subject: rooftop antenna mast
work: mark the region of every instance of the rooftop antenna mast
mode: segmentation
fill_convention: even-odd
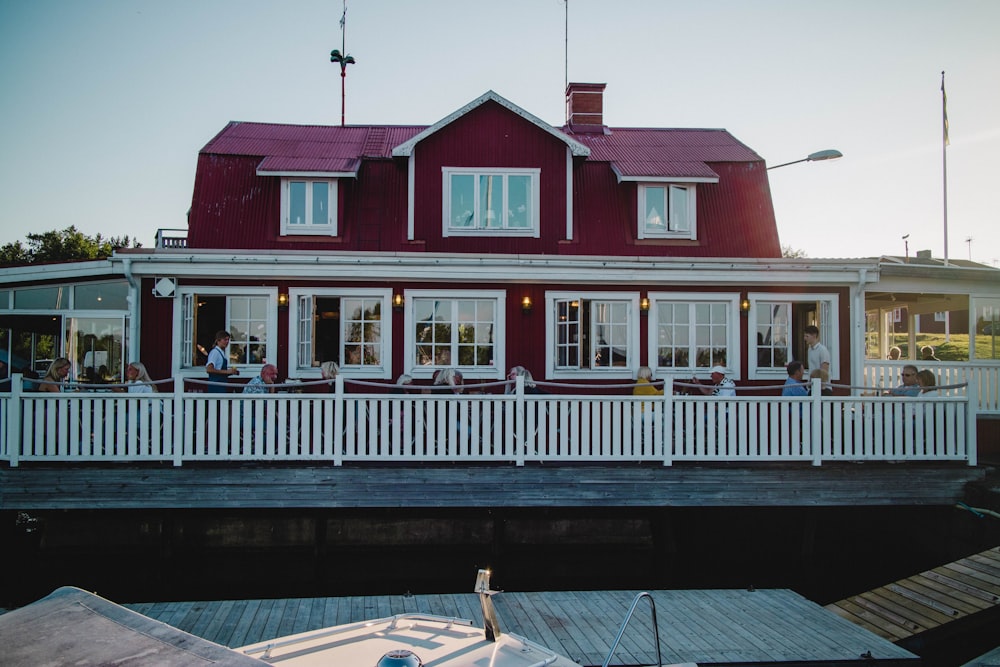
[[[331,62],[339,63],[341,71],[341,95],[342,99],[341,112],[341,126],[345,126],[345,94],[346,72],[347,66],[356,62],[352,56],[346,53],[346,22],[347,0],[343,0],[343,12],[339,22],[342,33],[342,50],[335,49],[331,51],[330,56]]]
[[[904,242],[905,261],[907,264],[909,260],[908,251],[908,239],[911,234],[906,234],[901,237]]]

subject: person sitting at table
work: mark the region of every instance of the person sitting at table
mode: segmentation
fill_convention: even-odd
[[[921,356],[921,361],[940,361],[940,359],[936,357],[934,347],[927,345],[920,348]]]
[[[728,370],[724,366],[716,365],[711,370],[712,385],[704,386],[697,377],[692,377],[692,382],[697,385],[702,394],[721,397],[736,397],[736,387],[734,381],[727,377]]]
[[[336,385],[335,381],[340,369],[338,364],[334,361],[325,361],[320,366],[320,370],[322,379],[328,381],[327,391],[331,393],[336,392]]]
[[[821,396],[833,396],[833,390],[829,382],[829,376],[826,370],[821,369],[817,369],[810,372],[809,379],[810,381],[816,378],[821,379]]]
[[[539,388],[533,379],[532,373],[523,366],[518,365],[512,367],[507,375],[507,380],[512,383],[516,383],[516,377],[523,377],[524,391],[525,394],[546,394],[547,392]],[[514,393],[516,384],[510,384],[506,386],[505,393]]]
[[[70,373],[71,363],[66,357],[61,357],[54,360],[50,365],[45,375],[38,383],[38,391],[56,393],[61,392],[64,384]]]
[[[273,385],[278,375],[278,369],[272,364],[265,364],[262,368],[259,375],[248,382],[244,387],[242,393],[247,394],[263,394],[274,393],[274,389]]]
[[[453,393],[458,394],[463,393],[463,376],[461,372],[453,368],[444,368],[437,371],[434,375],[433,384],[435,387],[450,386]]]
[[[939,396],[936,384],[936,379],[934,373],[926,368],[917,372],[917,382],[921,389],[921,396],[930,398]]]
[[[652,384],[653,374],[649,366],[641,366],[637,369],[636,378],[636,382],[632,391],[633,396],[650,396],[663,395],[663,388],[658,388]],[[645,409],[645,403],[642,403],[640,408],[643,413]]]
[[[127,393],[153,393],[158,391],[153,383],[153,381],[144,365],[140,362],[134,361],[127,366],[125,375],[128,386]]]
[[[898,397],[915,397],[920,395],[921,391],[920,387],[917,381],[917,375],[918,371],[917,367],[911,364],[906,364],[902,370],[902,384],[888,391],[886,395]]]
[[[800,361],[792,360],[786,367],[786,372],[788,376],[784,384],[781,395],[783,396],[802,397],[807,397],[809,394],[803,379],[804,373],[804,366]]]

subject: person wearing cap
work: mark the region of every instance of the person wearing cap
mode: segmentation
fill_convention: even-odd
[[[736,397],[736,387],[734,381],[726,376],[728,372],[725,367],[717,365],[711,369],[711,373],[712,385],[708,386],[703,385],[697,377],[692,378],[693,383],[698,385],[701,392],[706,395],[726,397]]]
[[[229,369],[227,348],[230,342],[231,337],[228,331],[220,330],[215,334],[215,345],[209,353],[206,368],[209,380],[213,383],[224,383],[229,381],[229,377],[240,374],[237,368]],[[207,389],[208,393],[226,393],[226,387],[222,384],[209,384]]]

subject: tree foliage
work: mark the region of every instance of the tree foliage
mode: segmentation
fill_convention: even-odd
[[[787,258],[805,258],[808,256],[804,250],[792,248],[790,245],[782,245],[781,248],[782,257]]]
[[[26,246],[20,240],[0,246],[0,265],[18,265],[77,260],[90,260],[106,258],[119,248],[142,247],[138,240],[128,236],[104,238],[101,234],[91,237],[78,230],[73,225],[63,230],[56,230],[40,233],[28,233]]]

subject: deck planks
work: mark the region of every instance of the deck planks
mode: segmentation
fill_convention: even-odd
[[[798,664],[841,662],[859,664],[917,662],[918,657],[786,589],[765,590],[673,590],[650,591],[656,606],[664,662],[695,662],[706,665],[794,662]],[[181,630],[233,648],[273,638],[287,632],[298,632],[373,618],[380,613],[390,615],[412,611],[467,618],[480,627],[483,621],[476,594],[471,593],[400,596],[364,596],[271,600],[207,601],[125,605],[161,621],[173,619]],[[602,665],[637,591],[506,592],[493,597],[503,630],[522,635],[586,665]],[[623,665],[650,665],[656,660],[649,606],[641,600],[612,662]],[[873,659],[865,662],[859,657],[870,650]]]
[[[975,613],[1000,606],[1000,547],[995,547],[984,551],[828,605],[826,608],[890,641],[899,641],[967,617]]]

